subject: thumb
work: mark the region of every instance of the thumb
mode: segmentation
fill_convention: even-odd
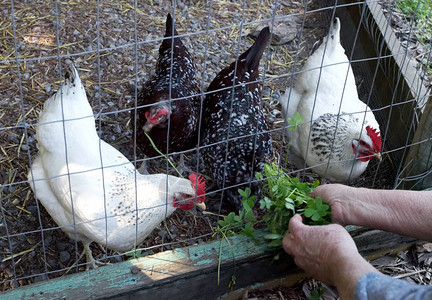
[[[302,227],[303,227],[307,226],[302,223],[302,219],[300,215],[296,214],[290,219],[289,226],[289,234],[286,235],[283,240],[283,247],[285,251],[286,252],[291,255],[293,255],[299,251],[295,250],[300,246],[299,242],[298,235],[301,235]]]
[[[295,214],[290,220],[289,224],[289,228],[290,234],[295,234],[296,231],[301,230],[305,227],[307,226],[302,223],[302,218],[299,214]]]

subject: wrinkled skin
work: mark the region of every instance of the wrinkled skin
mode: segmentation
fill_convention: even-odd
[[[332,207],[332,222],[344,225],[356,225],[384,230],[424,240],[432,241],[432,206],[430,200],[432,196],[432,191],[377,190],[351,187],[339,184],[329,184],[317,187],[312,196],[321,198]],[[300,216],[296,215],[291,220],[289,225],[290,233],[283,239],[283,245],[286,252],[294,256],[296,264],[308,274],[325,283],[336,286],[342,299],[352,299],[355,287],[361,276],[370,272],[378,272],[372,266],[361,257],[351,237],[342,226],[335,224],[320,226],[308,226],[303,224]]]
[[[290,234],[286,235],[283,241],[283,246],[286,252],[294,256],[295,263],[309,275],[327,284],[336,286],[342,299],[352,299],[354,294],[354,290],[357,283],[361,276],[370,272],[379,272],[366,261],[365,261],[359,253],[353,240],[346,230],[341,225],[333,224],[322,226],[309,226],[303,224],[300,215],[295,215],[291,220],[289,224]]]

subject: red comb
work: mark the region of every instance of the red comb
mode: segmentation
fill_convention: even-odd
[[[196,189],[197,197],[197,201],[200,203],[204,202],[205,198],[204,193],[205,195],[205,184],[204,180],[201,175],[197,175],[196,173],[193,173],[189,175],[189,180],[191,181],[193,189]]]
[[[366,129],[368,136],[370,136],[371,139],[375,148],[376,148],[377,152],[381,152],[382,142],[380,135],[379,137],[379,132],[375,129],[371,128],[373,127],[367,126]]]

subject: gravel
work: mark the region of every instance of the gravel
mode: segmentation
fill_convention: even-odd
[[[9,160],[4,162],[5,153],[0,150],[0,184],[11,183],[2,192],[2,205],[7,214],[8,235],[26,234],[11,238],[10,242],[15,246],[12,250],[14,254],[33,249],[20,257],[15,270],[18,277],[35,275],[27,280],[13,281],[13,267],[10,262],[0,265],[0,291],[8,290],[16,285],[23,285],[65,275],[64,267],[71,267],[70,273],[75,273],[76,253],[81,253],[82,245],[78,243],[79,249],[75,249],[75,242],[69,240],[39,203],[39,209],[27,182],[29,164],[27,152],[34,158],[37,152],[35,135],[38,113],[51,93],[59,88],[60,71],[56,43],[56,33],[58,29],[61,47],[59,51],[61,55],[74,55],[61,59],[63,75],[66,60],[73,60],[79,71],[93,110],[101,117],[101,127],[98,132],[104,140],[111,143],[132,161],[134,152],[131,140],[130,111],[114,112],[131,108],[135,98],[135,87],[131,88],[138,76],[137,90],[154,72],[160,41],[138,45],[138,74],[135,74],[134,13],[119,1],[101,1],[100,32],[98,41],[96,26],[96,8],[93,1],[73,5],[66,2],[59,3],[61,13],[57,22],[51,1],[42,1],[37,9],[28,9],[28,3],[15,1],[19,56],[38,58],[20,65],[22,89],[17,89],[18,71],[14,61],[0,69],[1,74],[7,74],[5,86],[9,88],[0,90],[0,111],[2,126],[0,130],[0,143]],[[199,214],[195,216],[176,211],[166,222],[171,235],[166,230],[155,230],[141,246],[146,256],[159,251],[194,244],[197,236],[208,235],[197,240],[199,244],[209,240],[217,221],[216,217]],[[238,48],[236,41],[239,31],[238,27],[210,33],[207,47],[204,34],[192,35],[183,39],[187,47],[193,52],[198,68],[197,77],[200,82],[204,74],[203,90],[220,70],[233,61]],[[163,34],[166,13],[171,9],[169,0],[154,0],[151,8],[147,1],[138,1],[137,42],[160,38]],[[180,34],[197,32],[206,29],[207,19],[205,12],[197,10],[194,1],[180,1],[176,11],[178,21],[176,26]],[[242,12],[236,2],[215,0],[209,28],[213,29],[230,24],[237,24]],[[280,120],[280,114],[277,110],[277,101],[286,84],[286,80],[266,80],[264,109],[271,123]],[[285,60],[285,52],[295,49],[295,42],[280,46],[271,47],[272,59],[280,64],[268,63],[267,71],[269,75],[280,75],[285,73],[291,62]],[[316,39],[324,35],[325,29],[318,26],[308,26],[300,59],[305,57]],[[271,14],[271,6],[261,6],[259,10],[251,3],[247,2],[248,9],[245,16],[245,23],[262,19]],[[224,206],[220,211],[220,194],[208,197],[208,206],[214,212],[228,213]],[[247,37],[247,31],[253,29],[253,25],[245,25],[240,47],[240,52],[252,44],[253,40]],[[165,169],[167,163],[163,160],[153,160],[148,163],[154,169]],[[287,14],[301,10],[281,5],[278,9],[278,14]],[[104,251],[92,244],[93,254],[97,260],[105,255]],[[106,255],[114,261],[122,261],[122,255],[110,251]],[[7,36],[5,40],[7,51],[14,48],[14,40]],[[0,244],[0,252],[10,256],[9,241],[6,245]],[[0,50],[0,59],[14,59],[14,53],[5,53]],[[160,247],[161,243],[172,239],[177,245]],[[190,167],[196,168],[196,160],[186,157]],[[4,15],[9,16],[11,8],[6,4],[6,9],[1,10]],[[29,139],[21,141],[24,133],[23,126],[27,129]],[[5,226],[0,226],[0,236],[6,236]],[[132,46],[115,49],[103,49],[107,47],[113,48],[128,44]],[[101,50],[99,59],[95,51],[99,46]],[[41,243],[41,225],[43,230],[44,243]],[[203,70],[206,49],[206,69]],[[21,105],[25,112],[25,116],[21,116]],[[25,35],[31,42],[22,40]],[[98,112],[101,101],[102,113]],[[138,153],[137,159],[144,159]],[[45,59],[48,55],[56,58]],[[91,53],[78,54],[87,51]]]

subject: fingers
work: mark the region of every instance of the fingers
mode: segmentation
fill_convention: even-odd
[[[299,214],[295,214],[291,219],[289,223],[289,227],[290,233],[293,233],[297,231],[297,230],[301,230],[304,226],[305,227],[307,226],[302,223],[302,219],[300,215]]]
[[[320,197],[324,200],[325,200],[331,196],[332,192],[332,190],[334,190],[338,184],[324,184],[326,185],[321,185],[315,188],[312,194],[311,195],[312,198]]]
[[[347,193],[347,189],[351,188],[342,184],[324,184],[326,185],[321,185],[315,188],[314,191],[310,196],[315,198],[319,196],[320,197],[325,201],[330,201],[334,198],[338,198],[345,195]]]
[[[296,254],[296,249],[299,248],[300,244],[298,240],[300,235],[301,237],[303,234],[302,232],[308,227],[302,223],[302,219],[300,215],[296,213],[291,219],[289,223],[289,229],[290,233],[285,236],[283,240],[283,246],[285,251],[289,254],[295,256]]]

